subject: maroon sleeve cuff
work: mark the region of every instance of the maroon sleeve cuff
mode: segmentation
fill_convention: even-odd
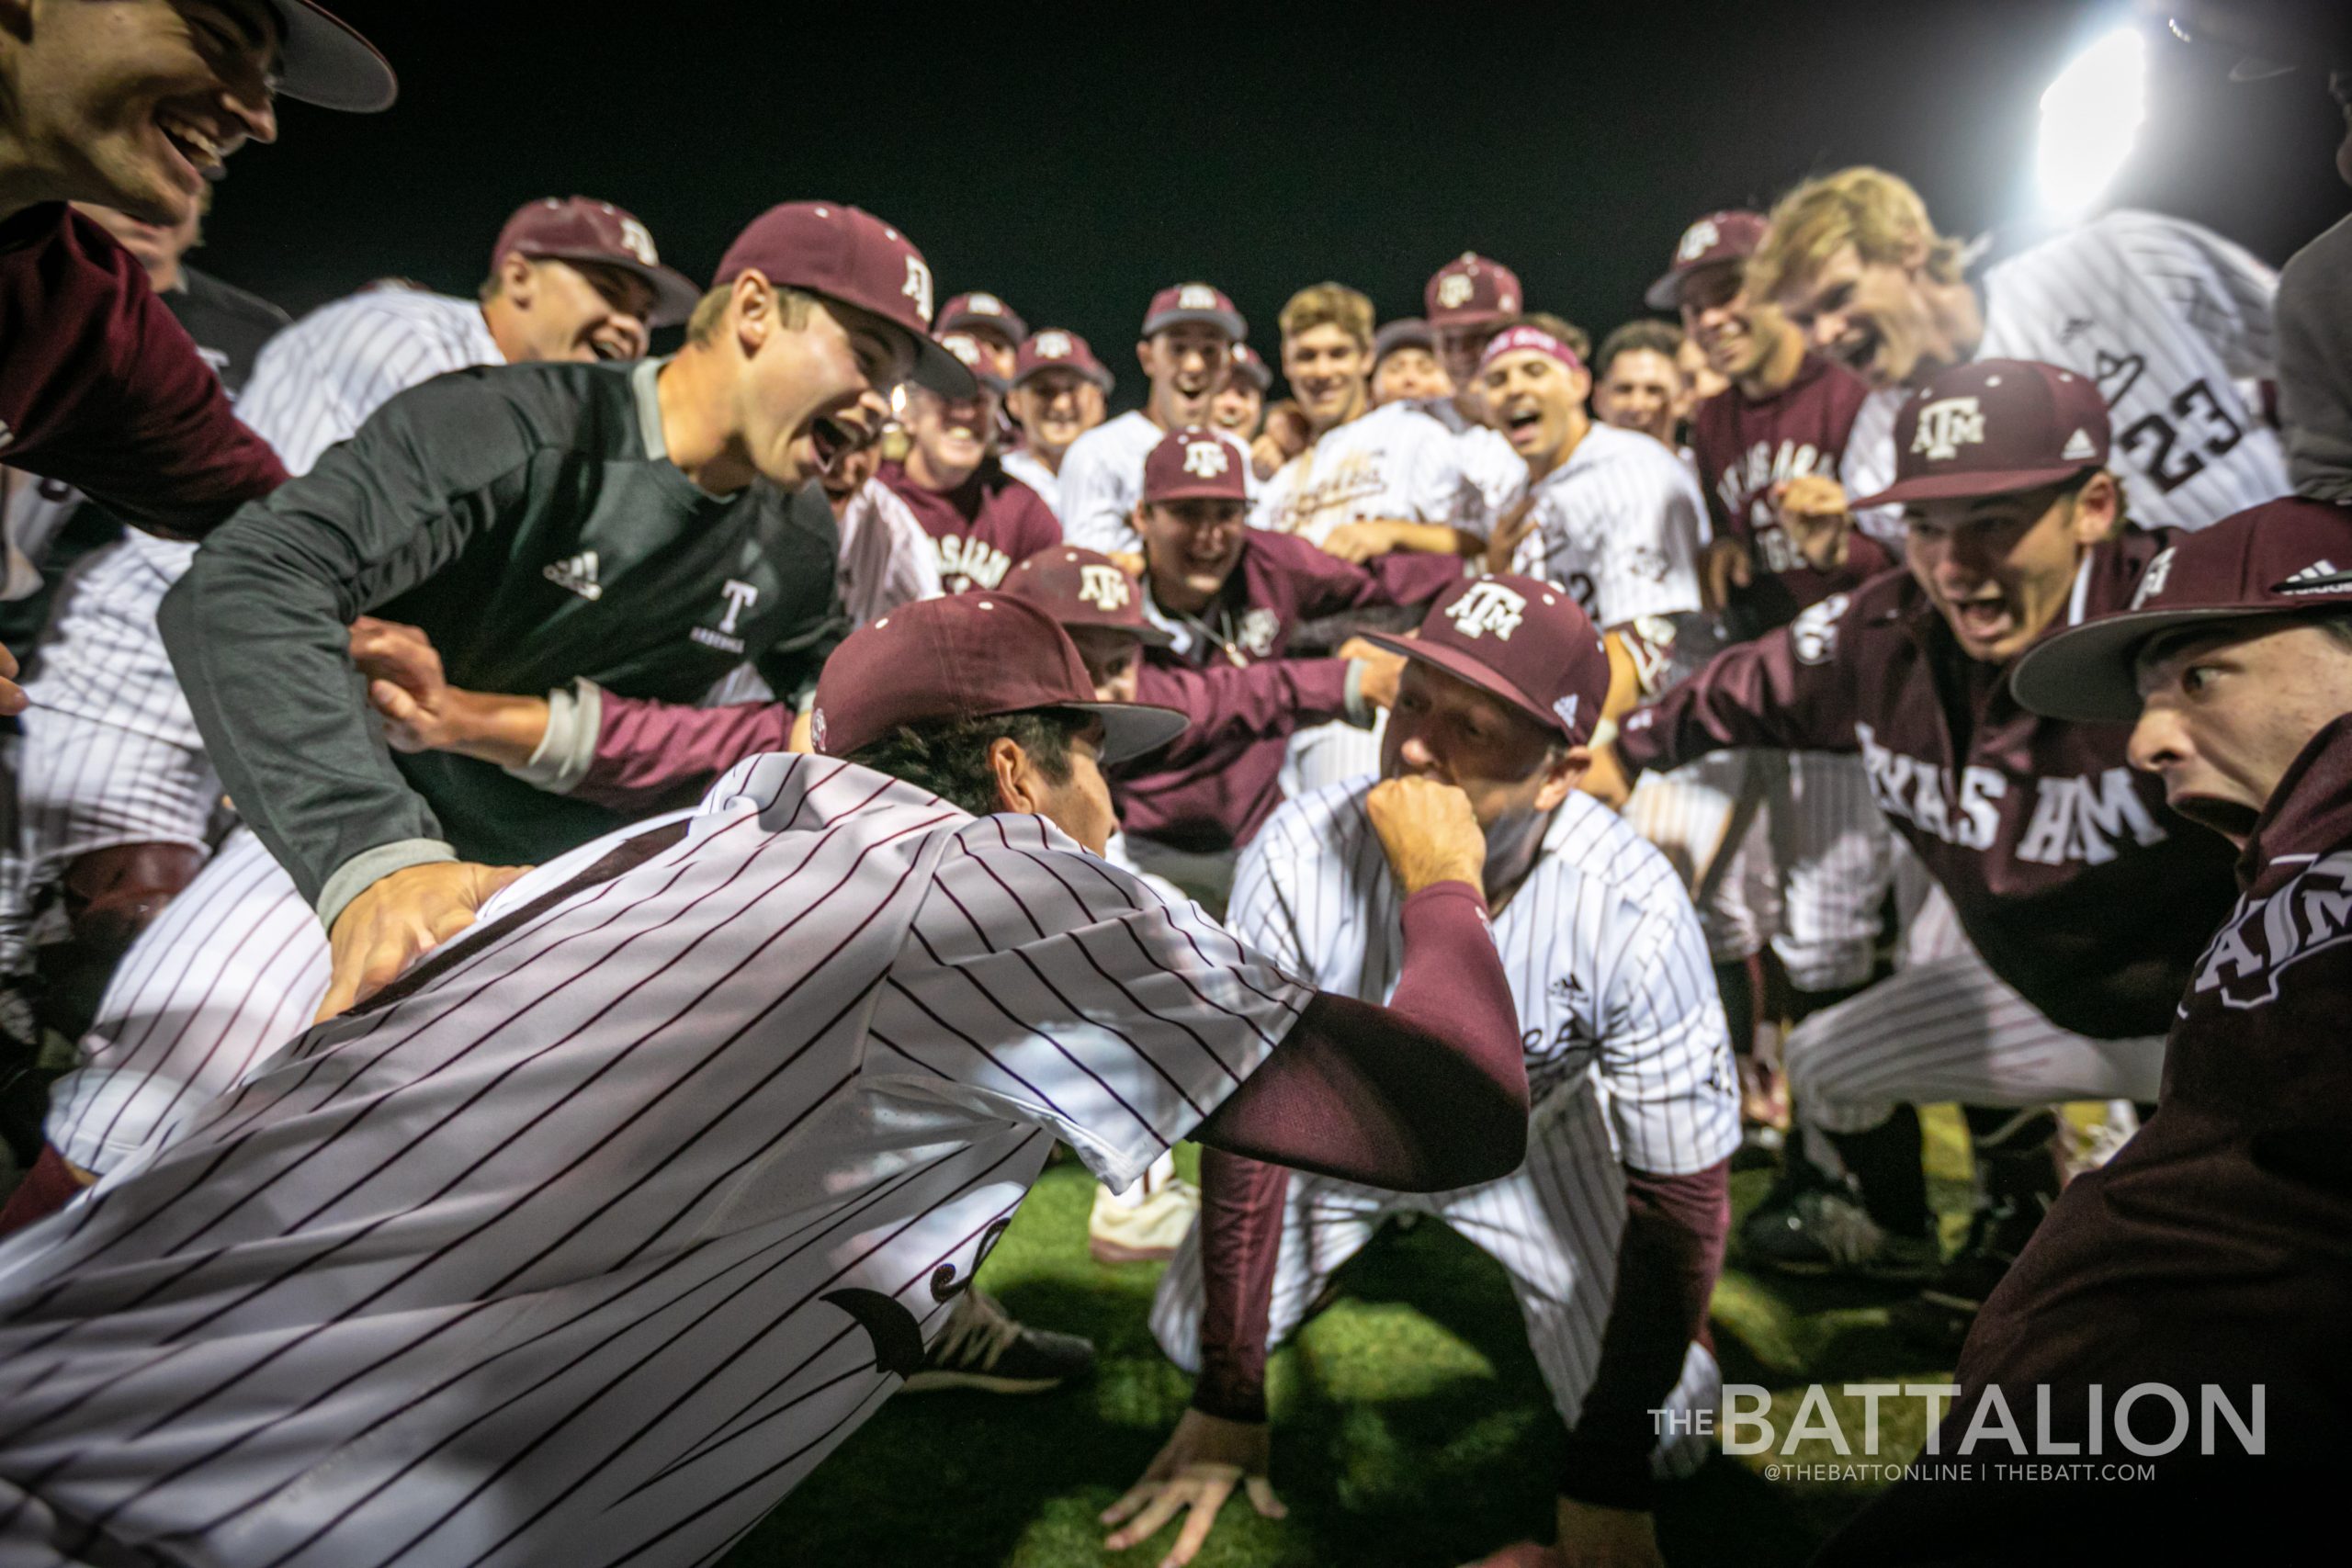
[[[1654,1483],[1648,1460],[1660,1437],[1655,1411],[1664,1406],[1679,1379],[1689,1344],[1703,1333],[1712,1294],[1721,1268],[1729,1220],[1728,1160],[1697,1173],[1663,1177],[1630,1168],[1625,1170],[1627,1219],[1619,1251],[1617,1280],[1596,1374],[1567,1446],[1560,1486],[1562,1495],[1599,1506],[1649,1509]]]
[[[796,710],[781,703],[740,704],[707,709],[620,696],[605,691],[600,698],[600,725],[594,756],[586,773],[569,794],[573,797],[625,812],[651,812],[693,803],[729,768],[746,756],[786,750]]]
[[[1202,1156],[1201,1262],[1204,1296],[1200,1332],[1200,1370],[1191,1404],[1205,1413],[1233,1421],[1263,1422],[1267,1417],[1264,1388],[1271,1303],[1289,1173],[1281,1168],[1206,1147]]]

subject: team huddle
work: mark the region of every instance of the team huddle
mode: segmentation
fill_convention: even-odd
[[[0,1218],[0,1563],[711,1563],[896,1392],[1050,1390],[1089,1371],[1086,1340],[1011,1318],[973,1280],[1057,1145],[1098,1180],[1088,1246],[1107,1265],[1164,1261],[1149,1326],[1195,1393],[1150,1471],[1103,1516],[1108,1544],[1190,1562],[1234,1491],[1273,1513],[1265,1365],[1392,1218],[1442,1220],[1502,1266],[1566,1438],[1555,1543],[1505,1546],[1492,1564],[1657,1563],[1655,1506],[1703,1462],[1723,1383],[1707,1317],[1727,1248],[1759,1269],[1903,1284],[1895,1325],[1957,1384],[1946,1436],[2032,1404],[2043,1442],[2099,1441],[2099,1389],[2154,1382],[2264,1413],[2250,1450],[2167,1455],[2138,1493],[1914,1475],[1878,1498],[1824,1560],[1972,1562],[2086,1528],[2182,1529],[2211,1491],[2305,1498],[2352,1393],[2340,1001],[2352,928],[2352,417],[2296,281],[2192,222],[2120,210],[2019,243],[1952,239],[1900,176],[1854,166],[1661,237],[1645,314],[1594,340],[1476,253],[1437,266],[1412,319],[1331,281],[1298,288],[1265,334],[1212,282],[1175,280],[1142,304],[1139,406],[1113,417],[1117,358],[977,288],[939,302],[926,252],[857,206],[795,199],[752,217],[701,287],[610,200],[546,197],[514,212],[472,299],[383,279],[296,320],[188,265],[223,158],[277,135],[274,97],[366,112],[391,103],[391,68],[311,0],[57,0],[0,37],[0,449],[8,549],[0,942],[15,1183]],[[1976,1190],[1965,1241],[1948,1253],[1929,1205],[1918,1106],[1963,1107]],[[1770,1164],[1772,1190],[1733,1231],[1734,1162]]]

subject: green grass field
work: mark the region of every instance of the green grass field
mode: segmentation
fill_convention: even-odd
[[[1198,1560],[1204,1568],[1297,1568],[1342,1562],[1447,1568],[1522,1537],[1547,1539],[1561,1435],[1500,1269],[1440,1224],[1389,1229],[1345,1271],[1345,1293],[1271,1363],[1275,1484],[1290,1515],[1264,1521],[1237,1499]],[[1186,1404],[1190,1381],[1161,1358],[1145,1325],[1157,1267],[1094,1265],[1083,1242],[1092,1183],[1077,1165],[1049,1168],[985,1268],[982,1280],[1021,1319],[1092,1337],[1101,1361],[1089,1382],[1028,1399],[962,1393],[899,1398],[888,1404],[728,1559],[731,1568],[922,1564],[1152,1568],[1177,1528],[1125,1554],[1104,1552],[1095,1516],[1139,1475]],[[1725,1381],[1772,1388],[1776,1430],[1786,1430],[1807,1384],[1898,1379],[1939,1382],[1949,1369],[1905,1345],[1885,1323],[1895,1292],[1748,1274],[1735,1246],[1713,1310]],[[1870,1495],[1871,1485],[1771,1482],[1763,1472],[1779,1455],[1716,1456],[1697,1478],[1669,1487],[1658,1510],[1662,1549],[1674,1568],[1796,1563]],[[1928,1117],[1935,1198],[1953,1223],[1964,1200],[1965,1152],[1956,1114]],[[1907,1461],[1923,1439],[1917,1404],[1883,1406],[1880,1460]],[[1769,1183],[1762,1171],[1735,1177],[1735,1204],[1744,1213]],[[1825,1439],[1802,1445],[1786,1463],[1838,1458]]]

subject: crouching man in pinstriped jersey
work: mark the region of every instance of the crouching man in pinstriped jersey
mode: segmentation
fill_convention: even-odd
[[[1426,1190],[1493,1178],[1522,1156],[1528,1096],[1507,980],[1485,923],[1484,841],[1466,797],[1431,779],[1396,780],[1368,804],[1407,898],[1402,982],[1385,1008],[1322,993],[1098,855],[1114,820],[1101,766],[1167,740],[1185,721],[1172,711],[1099,702],[1076,648],[1045,612],[1008,595],[971,594],[907,606],[849,638],[820,677],[810,724],[825,756],[763,754],[734,768],[696,807],[592,840],[501,891],[471,931],[367,1002],[296,1039],[167,1142],[151,1142],[66,1208],[0,1246],[0,1563],[686,1564],[712,1562],[899,1385],[964,1292],[1057,1137],[1122,1187],[1177,1138],[1359,1180]]]
[[[1244,852],[1231,908],[1236,931],[1295,972],[1372,1002],[1401,992],[1410,899],[1376,843],[1379,795],[1403,782],[1436,781],[1465,792],[1487,836],[1486,886],[1535,1101],[1526,1160],[1495,1180],[1420,1197],[1326,1174],[1299,1177],[1214,1149],[1204,1156],[1204,1215],[1161,1283],[1152,1324],[1171,1359],[1200,1374],[1191,1409],[1143,1482],[1105,1515],[1114,1548],[1136,1544],[1188,1505],[1194,1510],[1169,1562],[1189,1562],[1237,1480],[1271,1513],[1263,1374],[1267,1346],[1295,1330],[1323,1285],[1392,1213],[1438,1214],[1506,1267],[1555,1404],[1572,1432],[1558,1511],[1562,1548],[1508,1548],[1499,1562],[1656,1562],[1648,1506],[1653,1476],[1704,1451],[1657,1452],[1654,1410],[1714,1406],[1719,1375],[1701,1336],[1728,1224],[1727,1160],[1739,1143],[1736,1081],[1723,1015],[1695,913],[1670,863],[1578,784],[1610,674],[1602,639],[1566,590],[1521,576],[1464,583],[1438,602],[1414,638],[1374,638],[1408,658],[1383,745],[1383,782],[1363,776],[1296,798],[1279,810]]]

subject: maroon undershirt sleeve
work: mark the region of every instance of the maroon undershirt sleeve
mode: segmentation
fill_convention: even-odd
[[[1205,1297],[1196,1407],[1234,1419],[1262,1419],[1268,1305],[1288,1173],[1267,1160],[1396,1190],[1440,1190],[1497,1179],[1524,1159],[1528,1092],[1516,1010],[1476,890],[1458,881],[1422,889],[1403,905],[1405,959],[1392,1003],[1383,1008],[1325,993],[1317,996],[1273,1054],[1195,1133],[1204,1145],[1202,1238]]]
[[[1660,1438],[1652,1412],[1663,1406],[1679,1381],[1689,1344],[1702,1333],[1724,1255],[1729,1215],[1727,1159],[1696,1174],[1664,1176],[1625,1168],[1627,1219],[1619,1251],[1617,1279],[1595,1378],[1567,1446],[1560,1483],[1560,1495],[1586,1504],[1631,1509],[1649,1509],[1653,1486],[1648,1457]]]
[[[705,708],[620,696],[607,691],[599,695],[600,726],[592,763],[570,796],[620,811],[649,812],[691,804],[730,767],[747,756],[786,750],[796,709],[774,701]]]
[[[1136,702],[1174,708],[1187,715],[1188,727],[1172,743],[1141,759],[1128,772],[1144,777],[1184,766],[1231,744],[1345,717],[1348,660],[1315,658],[1263,660],[1244,668],[1215,667],[1198,670],[1147,661],[1138,670]]]

